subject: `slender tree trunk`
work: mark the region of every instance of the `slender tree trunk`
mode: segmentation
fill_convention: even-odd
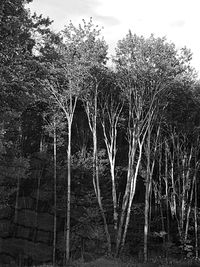
[[[183,170],[182,175],[182,191],[181,206],[180,226],[181,230],[181,238],[183,238],[184,220],[185,218],[185,192],[186,194],[185,189],[186,182],[185,179],[185,170],[184,172],[185,166],[185,156],[182,161],[182,166]]]
[[[129,223],[130,219],[131,209],[132,203],[135,193],[136,186],[139,169],[141,161],[142,151],[143,146],[145,137],[146,135],[146,130],[143,137],[142,136],[142,141],[136,138],[135,133],[132,132],[131,135],[132,136],[129,149],[129,159],[127,177],[127,182],[125,192],[123,199],[122,208],[118,230],[117,237],[116,252],[116,256],[120,255],[119,254],[122,250],[124,246],[128,228]],[[136,166],[135,171],[133,171],[133,167],[135,159],[136,149],[137,144],[139,148],[139,155],[138,157]]]
[[[150,187],[150,183],[148,180],[146,183],[145,203],[145,215],[144,232],[144,262],[147,262],[148,258],[148,253],[147,255],[148,249],[148,236],[149,220],[149,197],[150,191],[149,193]]]
[[[97,101],[98,89],[99,83],[96,81],[94,96],[94,109],[92,113],[87,102],[86,107],[86,111],[88,119],[89,126],[92,133],[93,139],[93,184],[95,193],[98,203],[100,210],[101,215],[103,220],[105,233],[107,242],[108,252],[110,255],[111,251],[111,241],[109,232],[106,218],[102,203],[100,186],[99,179],[99,171],[98,160],[97,133]],[[92,116],[89,115],[93,114],[92,115]]]
[[[172,135],[172,143],[173,147],[172,150],[174,150],[170,153],[171,165],[171,174],[172,190],[172,200],[171,209],[171,213],[173,217],[175,216],[176,218],[177,214],[177,210],[176,195],[176,188],[174,178],[174,169],[175,153],[175,142],[173,134]]]
[[[168,180],[168,150],[167,141],[165,141],[165,186],[166,202],[166,209],[167,225],[167,240],[169,241],[170,232],[169,217],[169,197]]]
[[[72,71],[71,67],[74,65],[70,65],[70,69],[66,68],[66,66],[63,66],[63,69],[67,75],[68,79],[67,94],[62,95],[61,93],[57,91],[57,90],[59,86],[59,81],[55,82],[56,88],[49,82],[48,84],[49,86],[49,90],[54,99],[57,104],[57,105],[64,113],[67,120],[68,132],[68,139],[67,160],[67,189],[66,210],[66,214],[65,212],[66,217],[64,229],[65,254],[63,260],[64,264],[68,264],[70,257],[70,229],[71,197],[71,133],[73,118],[76,106],[80,88],[78,82],[80,77],[78,77],[72,75]],[[77,77],[77,81],[74,84],[74,78]],[[82,82],[82,77],[81,80]]]
[[[160,144],[159,153],[159,178],[158,176],[159,180],[159,197],[160,211],[161,219],[162,231],[165,232],[165,228],[164,219],[163,211],[162,196],[162,177],[161,179],[162,175],[162,144]],[[165,235],[163,235],[163,244],[165,244]]]
[[[97,143],[96,130],[94,127],[92,131],[93,137],[93,183],[94,189],[97,199],[98,199],[97,183],[98,177],[97,179],[98,171],[98,166],[95,166],[98,164],[97,153]]]
[[[109,232],[107,222],[104,211],[101,198],[101,193],[99,179],[99,172],[98,163],[97,146],[97,140],[96,129],[94,129],[93,133],[93,137],[94,155],[93,153],[94,161],[94,169],[95,177],[92,179],[95,179],[95,185],[97,197],[98,202],[102,218],[103,218],[104,228],[106,236],[108,251],[108,253],[111,253],[111,241]]]
[[[111,241],[109,232],[108,227],[108,226],[106,218],[102,204],[101,200],[98,201],[100,209],[100,210],[103,220],[104,226],[106,237],[108,250],[108,254],[111,254]]]
[[[69,262],[70,254],[70,223],[71,205],[71,128],[72,124],[70,119],[68,119],[68,143],[67,158],[68,162],[67,165],[68,169],[67,170],[67,206],[66,231],[66,253],[65,257],[66,263]]]
[[[138,175],[140,165],[141,161],[142,151],[143,146],[143,142],[141,143],[139,143],[139,156],[137,162],[136,167],[133,178],[131,182],[130,194],[129,199],[127,213],[124,229],[123,234],[121,245],[120,251],[121,250],[122,250],[124,246],[126,238],[129,222],[130,220],[131,210],[133,199],[135,195],[136,186]],[[144,139],[143,140],[144,142]]]
[[[150,174],[149,180],[146,185],[145,202],[145,215],[144,232],[144,262],[147,262],[148,258],[148,239],[149,225],[150,217],[151,209],[150,211],[151,205],[151,197],[152,179],[152,175]]]
[[[53,145],[54,151],[54,221],[53,238],[53,267],[57,266],[56,265],[56,243],[57,225],[57,159],[56,142],[56,128],[55,117],[54,120],[54,124],[53,131],[54,141]]]
[[[148,126],[147,145],[146,151],[147,161],[147,179],[146,183],[145,200],[145,214],[144,233],[144,261],[147,262],[148,258],[148,234],[150,221],[151,217],[151,204],[152,186],[152,180],[155,163],[156,154],[157,150],[157,145],[160,132],[160,126],[158,127],[157,132],[157,133],[154,145],[154,149],[151,148],[151,130],[152,132],[151,123],[151,117],[149,117]]]
[[[117,206],[117,198],[116,191],[115,178],[114,167],[115,167],[113,163],[111,166],[111,171],[112,185],[112,189],[113,205],[113,212],[114,228],[115,232],[117,232],[118,217]]]
[[[147,173],[145,191],[145,210],[144,214],[145,219],[144,228],[144,262],[147,262],[148,258],[147,251],[148,241],[148,237],[149,219],[149,205],[150,195],[151,185],[151,181],[150,158],[151,154],[150,137],[150,127],[148,131],[147,148],[147,153],[146,151],[147,159]]]
[[[195,177],[195,198],[194,209],[194,213],[195,229],[195,256],[197,260],[198,258],[198,228],[197,213],[197,180]]]
[[[133,127],[131,127],[133,114],[132,101],[132,91],[130,87],[129,92],[129,104],[128,102],[129,107],[128,126],[128,139],[129,145],[128,158],[128,162],[127,179],[125,191],[123,198],[121,209],[121,213],[120,215],[118,228],[116,240],[116,256],[119,256],[119,254],[122,248],[123,248],[122,244],[123,230],[125,217],[127,217],[127,209],[129,201],[131,190],[131,184],[134,176],[133,171],[133,167],[137,145],[135,129],[136,129],[136,124],[134,123]]]
[[[190,195],[190,199],[188,204],[188,208],[186,218],[186,223],[185,230],[184,241],[186,244],[187,240],[188,232],[189,224],[189,220],[191,209],[192,202],[194,189],[195,185],[196,175],[196,171],[195,169],[195,173],[193,178],[191,190]]]
[[[171,173],[172,187],[173,191],[172,194],[172,206],[171,211],[173,217],[175,214],[175,217],[177,212],[176,201],[176,192],[174,178],[174,151],[172,156],[171,163]]]
[[[119,255],[121,249],[121,246],[123,231],[124,222],[127,211],[127,208],[130,195],[131,185],[131,181],[133,178],[133,172],[132,168],[134,160],[135,154],[135,142],[133,143],[131,143],[131,145],[129,148],[128,167],[127,178],[127,182],[125,192],[123,198],[121,210],[120,218],[117,235],[116,246],[116,256],[120,256]]]
[[[94,114],[93,136],[94,144],[94,151],[95,167],[96,185],[97,192],[97,196],[100,209],[104,224],[104,226],[107,242],[108,252],[110,255],[111,251],[111,241],[109,232],[106,218],[102,203],[101,197],[101,193],[99,179],[99,168],[98,163],[97,144],[97,92],[98,86],[96,86],[95,94],[94,107],[95,107]]]
[[[165,228],[164,218],[163,211],[162,194],[162,144],[160,144],[159,153],[159,175],[158,173],[159,177],[158,176],[159,180],[159,197],[160,211],[161,221],[162,229],[161,227],[162,232],[165,232],[166,231]],[[166,236],[164,234],[163,236],[163,244],[165,245],[166,240]]]
[[[116,145],[117,131],[117,127],[118,117],[114,118],[115,122],[111,121],[110,122],[111,126],[110,137],[110,143],[106,133],[105,124],[105,119],[102,123],[103,132],[104,136],[104,140],[106,145],[108,155],[110,166],[110,171],[112,183],[112,189],[113,209],[113,222],[114,226],[115,236],[117,235],[118,217],[117,206],[117,200],[115,176],[115,170],[116,150]],[[112,114],[109,114],[111,118]]]

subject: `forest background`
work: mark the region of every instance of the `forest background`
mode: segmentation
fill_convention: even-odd
[[[9,264],[14,261],[20,266],[50,262],[57,264],[66,264],[70,261],[78,258],[91,259],[104,255],[120,256],[125,254],[134,256],[146,262],[150,256],[160,255],[167,258],[171,255],[199,259],[199,162],[200,158],[199,151],[199,93],[200,85],[195,71],[191,66],[192,52],[186,48],[178,49],[164,37],[156,38],[152,35],[147,38],[134,34],[130,31],[118,42],[115,55],[112,57],[113,67],[108,67],[108,46],[101,34],[101,30],[91,19],[76,26],[71,22],[60,32],[52,32],[50,19],[35,14],[31,15],[25,4],[32,1],[14,0],[2,0],[0,4],[0,110],[0,234],[0,250],[2,264]]]

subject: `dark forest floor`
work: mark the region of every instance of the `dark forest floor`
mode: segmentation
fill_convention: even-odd
[[[164,259],[160,260],[155,259],[150,261],[149,263],[139,263],[134,260],[135,259],[130,259],[125,262],[121,260],[117,259],[111,259],[104,257],[103,257],[90,262],[81,262],[81,260],[73,262],[65,267],[173,267],[171,266],[178,267],[200,267],[200,261],[186,260],[168,260]],[[39,266],[33,266],[36,267],[54,267],[51,265],[41,265]]]

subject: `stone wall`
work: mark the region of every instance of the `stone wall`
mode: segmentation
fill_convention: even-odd
[[[0,209],[0,266],[14,262],[21,265],[36,263],[51,262],[52,260],[52,255],[53,247],[52,249],[53,239],[53,213],[40,211],[36,212],[33,208],[35,205],[35,199],[29,197],[23,198],[25,197],[19,199],[19,206],[17,216],[17,218],[14,223],[14,209],[9,207],[5,207]],[[64,218],[58,217],[58,227],[61,227],[63,219]],[[63,238],[63,234],[62,234],[57,231],[58,236]],[[45,204],[40,201],[38,208]]]

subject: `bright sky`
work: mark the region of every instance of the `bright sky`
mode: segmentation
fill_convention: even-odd
[[[109,46],[109,50],[111,54],[114,54],[114,49],[118,40],[122,39],[127,34],[129,29],[134,33],[148,37],[152,33],[154,33],[156,37],[161,37],[166,36],[168,41],[174,42],[178,48],[185,47],[190,48],[193,53],[193,57],[192,64],[200,74],[200,33],[199,29],[200,25],[200,0],[34,0],[29,6],[31,10],[49,17],[54,20],[53,27],[56,30],[61,30],[71,21],[75,24],[81,23],[84,18],[87,22],[91,16],[94,24],[104,28],[102,34]]]

